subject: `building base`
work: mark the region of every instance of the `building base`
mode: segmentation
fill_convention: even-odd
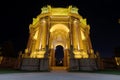
[[[70,60],[69,71],[92,71],[97,70],[97,67],[95,59],[86,58],[84,59],[79,59],[71,58]]]
[[[22,70],[31,71],[49,71],[49,59],[47,58],[40,59],[38,58],[23,58],[23,60],[22,60],[20,69]]]
[[[43,59],[35,58],[23,58],[22,62],[21,63],[20,70],[33,71],[49,71],[53,69],[50,69],[49,63],[49,59],[47,58],[41,58]],[[97,67],[95,59],[85,58],[87,59],[78,59],[72,58],[68,61],[70,62],[68,67],[69,68],[65,70],[72,71],[92,71],[97,70]]]

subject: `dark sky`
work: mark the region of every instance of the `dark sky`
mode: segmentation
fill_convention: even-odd
[[[90,24],[91,30],[90,29],[91,34],[90,35],[93,47],[93,48],[95,51],[99,51],[101,56],[113,56],[113,49],[118,46],[120,46],[120,35],[119,37],[120,31],[120,24],[118,24],[118,20],[120,17],[120,6],[118,0],[47,0],[49,1],[45,0],[5,0],[1,2],[0,3],[0,44],[4,43],[6,41],[12,41],[15,49],[16,51],[23,50],[26,48],[29,32],[29,24],[33,23],[32,22],[32,18],[37,16],[41,11],[41,9],[43,6],[50,5],[54,7],[68,7],[70,4],[79,8],[79,14],[83,16],[83,18],[87,18],[87,23]]]

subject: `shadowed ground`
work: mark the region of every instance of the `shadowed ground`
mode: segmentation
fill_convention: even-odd
[[[16,73],[11,72],[13,73],[2,74],[1,72],[0,76],[0,80],[120,80],[120,75],[110,74],[100,74],[101,72],[100,73],[96,72],[98,73],[92,72],[93,73],[87,72],[73,72],[61,71],[57,70],[59,71],[55,70],[57,71],[45,72],[24,72],[20,71],[19,73],[19,71]]]

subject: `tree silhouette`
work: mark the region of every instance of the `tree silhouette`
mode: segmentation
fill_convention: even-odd
[[[11,41],[7,41],[3,43],[2,48],[2,56],[7,57],[16,57],[17,56],[14,51],[13,45]]]

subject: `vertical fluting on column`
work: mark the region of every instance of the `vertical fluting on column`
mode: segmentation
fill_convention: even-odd
[[[73,34],[72,25],[72,21],[70,17],[69,29],[70,28],[69,36],[70,40],[70,46],[73,45],[73,39],[72,34],[73,36],[72,32]]]
[[[49,32],[50,26],[50,18],[48,18],[47,21],[46,26],[47,24],[46,28],[47,27],[46,31],[47,29],[46,36],[47,34],[46,41],[46,45],[50,46],[49,45],[49,40],[50,30]]]
[[[41,20],[40,19],[40,23],[39,30],[40,28],[39,37],[39,50],[43,49],[42,48],[42,41],[43,29]]]
[[[90,38],[89,31],[87,30],[89,26],[87,25],[85,32],[86,31],[84,34],[86,38],[86,42],[87,44],[86,45],[87,53],[91,59],[92,58],[94,57],[92,46]]]
[[[76,34],[75,36],[75,29],[74,22],[73,20],[72,27],[72,37],[73,49],[77,47],[74,46],[76,46],[75,44],[76,38],[75,40],[76,36],[75,38]]]
[[[42,46],[41,44],[42,49],[45,49],[46,47],[46,39],[47,35],[46,31],[47,33],[46,29],[47,25],[46,27],[46,20],[44,19],[41,20],[42,33],[41,38],[42,38],[41,43],[42,41]]]
[[[32,39],[33,29],[31,29],[32,25],[29,25],[29,35],[27,44],[26,49],[28,49],[28,51],[29,55],[30,55],[32,44]]]
[[[77,23],[77,19],[74,19],[73,22],[73,47],[75,50],[78,49],[78,44],[79,46],[78,42],[79,44],[78,35],[77,25],[78,27]]]
[[[50,24],[50,18],[48,16],[46,26],[46,53],[49,54],[49,40],[50,30],[49,32]]]
[[[83,33],[85,37],[84,43],[85,47],[86,50],[88,55],[89,55],[89,46],[88,35],[87,28],[85,28],[83,32]]]
[[[81,50],[85,49],[83,47],[83,42],[81,33],[81,29],[80,22],[79,23],[78,30],[78,34],[80,35],[78,35],[80,46],[80,50]]]
[[[73,50],[73,20],[71,16],[70,18],[70,24],[69,22],[70,30],[69,35],[70,43],[70,47],[69,52],[70,58],[73,58],[74,57]]]
[[[39,27],[37,29],[37,33],[38,35],[37,36],[35,48],[37,50],[39,50],[40,39],[40,35],[41,31],[40,26],[36,26]]]
[[[83,50],[83,43],[81,33],[81,28],[79,24],[80,24],[79,20],[76,19],[75,24],[76,22],[75,27],[76,25],[77,38],[77,50]]]
[[[32,34],[32,38],[31,45],[31,52],[34,52],[35,50],[35,46],[36,40],[34,39],[35,33],[36,35],[35,29]]]
[[[41,25],[39,27],[38,41],[40,42],[38,43],[38,49],[41,50],[41,45],[42,45],[42,26]],[[41,23],[40,23],[41,24]]]

